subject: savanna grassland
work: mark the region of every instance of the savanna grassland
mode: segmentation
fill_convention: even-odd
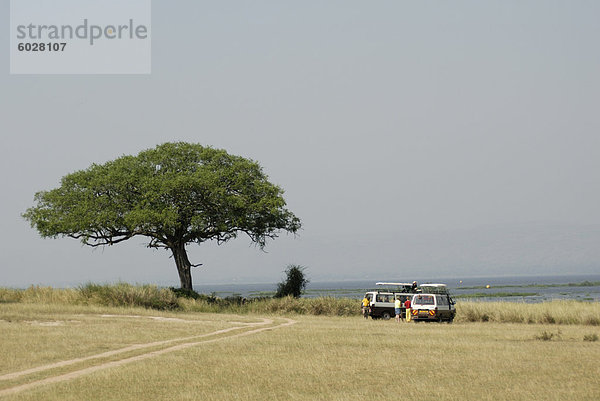
[[[273,300],[264,300],[265,305],[237,305],[221,311],[199,311],[204,307],[200,301],[185,300],[184,306],[171,310],[134,306],[119,307],[75,302],[75,295],[53,295],[53,302],[48,299],[52,291],[26,296],[0,291],[0,400],[342,400],[400,398],[427,400],[600,400],[600,324],[600,306],[596,303],[564,302],[533,305],[466,302],[458,305],[458,314],[454,324],[397,323],[393,321],[364,320],[357,315],[339,316],[312,301],[283,299],[276,308]]]

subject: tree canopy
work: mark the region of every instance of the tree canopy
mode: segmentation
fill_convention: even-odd
[[[92,247],[113,245],[136,236],[148,237],[150,248],[163,248],[172,252],[177,267],[182,289],[192,289],[191,264],[187,256],[186,245],[213,240],[220,244],[245,233],[262,249],[268,239],[276,238],[282,230],[295,234],[301,227],[300,220],[287,209],[282,188],[271,183],[257,162],[238,156],[230,155],[226,151],[189,143],[166,143],[140,153],[136,156],[124,156],[104,164],[93,164],[87,169],[69,174],[62,178],[60,188],[38,192],[33,200],[37,203],[23,214],[44,238],[64,236],[75,238]]]

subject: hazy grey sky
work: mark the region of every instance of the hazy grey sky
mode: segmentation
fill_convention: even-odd
[[[600,156],[600,46],[599,1],[463,1],[441,2],[393,1],[153,1],[152,13],[152,74],[148,76],[9,76],[8,30],[0,36],[0,112],[2,182],[0,286],[59,285],[120,280],[178,285],[176,270],[167,252],[145,249],[141,237],[111,248],[92,250],[71,239],[43,240],[19,215],[32,204],[35,191],[57,187],[62,175],[166,142],[182,140],[214,146],[259,161],[272,180],[284,188],[289,206],[305,224],[299,238],[285,236],[269,244],[266,254],[251,246],[247,237],[221,247],[212,245],[190,247],[192,263],[204,263],[204,267],[193,271],[194,283],[278,281],[286,263],[307,264],[312,279],[376,278],[381,280],[427,276],[600,272]],[[0,24],[9,26],[9,0],[0,1]]]

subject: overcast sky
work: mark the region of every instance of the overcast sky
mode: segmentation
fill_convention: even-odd
[[[0,286],[75,285],[86,281],[179,284],[176,269],[167,252],[146,249],[142,237],[103,250],[84,247],[74,239],[42,239],[20,215],[32,204],[35,191],[54,188],[65,174],[170,141],[198,142],[259,161],[272,181],[284,188],[289,208],[304,222],[299,238],[283,235],[261,252],[244,236],[224,246],[208,245],[190,247],[190,259],[205,266],[193,270],[194,284],[279,281],[287,263],[305,264],[312,280],[371,278],[378,280],[490,275],[600,273],[600,112],[600,23],[600,1],[524,1],[518,0],[433,2],[415,1],[242,1],[155,0],[152,7],[152,75],[91,76],[9,75],[8,29],[0,37],[0,157],[2,181]],[[0,0],[0,26],[9,26],[9,0]]]

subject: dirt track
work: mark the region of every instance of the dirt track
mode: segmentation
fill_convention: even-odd
[[[97,371],[147,359],[168,353],[177,351],[199,345],[212,343],[233,338],[241,337],[293,325],[296,321],[289,319],[283,319],[287,322],[272,326],[267,326],[274,322],[270,319],[261,319],[264,321],[257,323],[235,323],[240,325],[200,335],[173,339],[143,344],[136,344],[128,347],[80,358],[62,361],[0,376],[0,380],[9,380],[34,373],[66,366],[85,361],[112,356],[136,350],[164,345],[175,342],[188,341],[184,343],[122,359],[103,363],[67,373],[53,376],[0,390],[0,397],[25,391],[42,385],[62,382],[74,379]],[[235,334],[223,336],[217,338],[201,339],[244,329],[249,327],[259,327],[254,329]],[[139,316],[127,316],[132,319]]]

